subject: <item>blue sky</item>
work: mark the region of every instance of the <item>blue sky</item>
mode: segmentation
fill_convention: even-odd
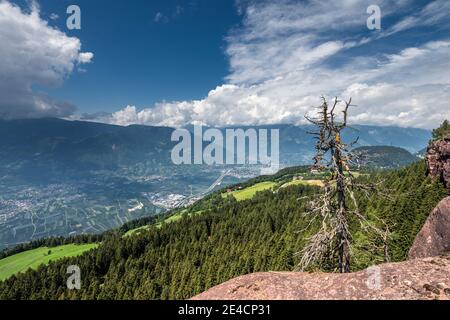
[[[181,1],[146,1],[138,0],[125,2],[101,0],[70,1],[40,0],[42,18],[55,13],[60,17],[54,21],[50,19],[50,24],[81,40],[84,49],[93,52],[95,56],[93,63],[86,67],[87,73],[75,73],[70,76],[63,86],[49,91],[52,95],[75,103],[81,112],[115,111],[128,104],[147,106],[163,100],[181,100],[199,98],[207,95],[209,90],[221,84],[228,71],[228,63],[223,49],[225,45],[224,38],[232,27],[240,22],[240,18],[232,1],[209,1],[205,0]],[[69,31],[66,27],[66,7],[73,3],[79,4],[82,14],[82,29]],[[154,21],[159,12],[164,17],[159,21]]]
[[[57,116],[72,119],[85,119],[122,125],[134,124],[179,126],[191,123],[221,125],[289,123],[300,124],[304,122],[304,115],[320,103],[320,97],[348,99],[352,97],[358,107],[352,112],[351,123],[408,126],[431,128],[450,116],[450,55],[450,1],[391,0],[255,1],[248,0],[126,1],[89,0],[71,1],[60,0],[14,1],[0,0],[0,42],[0,78],[7,80],[0,83],[0,118]],[[82,9],[81,30],[66,30],[66,7],[75,3]],[[367,7],[375,4],[381,9],[381,30],[367,29]]]

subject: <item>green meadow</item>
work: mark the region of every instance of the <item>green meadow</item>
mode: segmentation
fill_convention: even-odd
[[[283,188],[291,186],[305,185],[323,187],[324,185],[324,184],[322,180],[297,180],[286,183],[281,187]]]
[[[230,193],[226,193],[222,195],[225,197],[229,196],[227,195],[231,195],[238,201],[242,201],[246,200],[251,199],[255,196],[257,192],[273,189],[277,184],[271,181],[267,181],[265,182],[258,183],[254,185],[241,190],[237,190]]]
[[[52,261],[56,261],[65,258],[78,256],[89,250],[96,248],[99,244],[82,244],[80,245],[71,244],[67,245],[64,245],[51,248],[47,247],[43,247],[19,253],[9,257],[0,260],[0,281],[4,280],[12,276],[12,275],[24,272],[29,269],[36,269],[41,265],[45,265]]]

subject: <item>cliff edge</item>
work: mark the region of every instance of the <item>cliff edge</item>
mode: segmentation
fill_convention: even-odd
[[[356,273],[343,274],[275,272],[269,273],[257,273],[236,278],[213,288],[193,298],[193,300],[376,300],[450,300],[450,253],[440,257],[412,260],[400,263],[392,263],[370,268]]]

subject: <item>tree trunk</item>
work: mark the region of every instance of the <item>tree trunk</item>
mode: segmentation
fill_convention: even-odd
[[[350,258],[349,237],[347,229],[347,212],[345,194],[345,189],[343,177],[344,177],[343,165],[341,156],[340,152],[337,148],[334,153],[337,167],[338,174],[337,181],[337,189],[339,224],[339,238],[338,240],[339,246],[338,250],[339,254],[339,269],[340,273],[350,273]]]

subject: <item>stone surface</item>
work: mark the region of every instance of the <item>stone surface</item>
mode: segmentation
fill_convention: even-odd
[[[266,273],[257,273],[237,278],[213,288],[193,298],[193,300],[375,300],[450,300],[450,255],[440,257],[412,260],[400,263],[385,264],[356,273],[344,274],[272,272]]]
[[[431,177],[440,179],[448,186],[450,183],[450,138],[445,138],[445,139],[432,142],[428,148],[426,157],[428,168],[428,173]]]
[[[422,229],[417,236],[410,250],[409,255],[410,259],[422,258],[438,256],[450,251],[450,196],[441,201],[435,209],[431,213]]]

